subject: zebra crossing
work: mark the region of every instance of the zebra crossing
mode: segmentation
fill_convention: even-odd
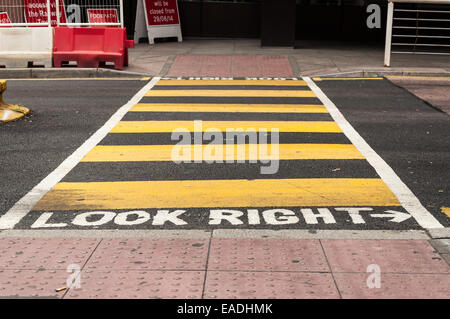
[[[368,160],[348,138],[322,101],[305,80],[194,80],[164,79],[158,81],[123,117],[98,144],[94,146],[66,176],[42,197],[15,228],[102,228],[151,229],[155,228],[184,229],[235,228],[366,229],[383,228],[388,229],[421,228]],[[277,170],[270,174],[261,174],[261,166],[267,165],[272,161],[277,161]],[[174,161],[174,147],[185,151],[181,161]],[[174,139],[174,132],[184,133],[188,140]],[[261,132],[254,140],[247,132]],[[214,144],[209,144],[213,135],[216,139]]]

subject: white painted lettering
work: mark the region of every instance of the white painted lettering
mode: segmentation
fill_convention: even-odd
[[[118,213],[114,220],[115,224],[123,226],[136,225],[142,224],[146,222],[150,219],[150,214],[144,211],[128,211],[130,212],[126,212]]]
[[[325,224],[332,224],[337,223],[335,219],[328,208],[319,208],[317,209],[319,213],[315,214],[312,209],[307,208],[305,209],[301,209],[301,212],[307,224],[318,224],[318,219],[321,218]]]
[[[239,225],[243,224],[242,220],[238,219],[243,216],[243,212],[236,210],[220,209],[216,209],[218,210],[212,210],[211,209],[209,219],[210,217],[209,224],[212,225],[219,225],[223,222],[221,221],[226,221],[233,225]]]
[[[276,225],[294,224],[299,222],[299,218],[297,217],[293,211],[286,209],[270,209],[272,210],[267,210],[262,213],[264,219],[267,224]]]
[[[185,210],[176,210],[172,212],[168,210],[158,210],[153,220],[153,225],[163,225],[167,222],[170,222],[176,225],[186,225],[187,223],[183,220],[178,217],[186,212]]]
[[[31,228],[60,228],[65,227],[68,225],[65,223],[50,223],[48,222],[52,216],[54,214],[51,212],[46,212],[41,215],[38,218],[31,226]]]
[[[76,216],[72,222],[72,224],[80,226],[98,226],[103,225],[113,220],[117,213],[113,212],[108,212],[98,211],[96,212],[88,212],[82,213]],[[97,216],[100,216],[100,219],[92,221],[88,220],[91,219]]]
[[[355,224],[365,224],[365,222],[361,215],[360,216],[360,212],[367,211],[373,211],[373,209],[372,208],[362,207],[364,208],[352,207],[345,207],[341,208],[335,208],[336,211],[347,211],[354,225]]]

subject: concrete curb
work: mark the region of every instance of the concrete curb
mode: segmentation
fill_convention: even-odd
[[[428,229],[428,233],[432,239],[439,239],[450,238],[450,227],[446,228],[432,229]]]
[[[374,240],[378,239],[391,240],[428,240],[429,238],[425,231],[419,230],[335,230],[263,230],[241,229],[218,229],[213,231],[213,238],[282,238],[305,239],[355,239]]]
[[[152,75],[125,71],[121,71],[109,69],[97,68],[22,68],[16,68],[12,69],[0,69],[0,79],[33,78],[111,78],[115,77],[120,78],[124,77],[131,78],[135,77],[136,78],[148,77]]]
[[[402,70],[395,71],[393,70],[362,70],[360,71],[343,72],[335,73],[322,74],[308,75],[311,77],[326,77],[333,78],[358,77],[365,78],[376,77],[399,76],[406,76],[429,77],[450,77],[450,72],[442,72],[441,70],[437,71],[424,71]]]
[[[165,76],[164,74],[149,74],[100,68],[79,68],[66,67],[62,68],[9,68],[0,68],[0,79],[27,78],[108,78],[115,77],[119,78],[124,77],[134,77],[138,78],[142,77]],[[450,72],[443,72],[442,69],[422,71],[404,69],[402,70],[369,70],[364,68],[360,70],[333,73],[313,74],[301,74],[301,72],[295,76],[299,76],[339,78],[352,78],[356,77],[360,78],[373,77],[398,76],[410,76],[433,77],[450,77]]]
[[[279,239],[281,238],[304,239],[357,239],[374,240],[378,239],[393,240],[430,240],[430,238],[424,230],[318,230],[268,230],[246,229],[227,229],[205,230],[77,230],[73,229],[69,230],[45,230],[41,229],[31,230],[23,230],[16,229],[0,231],[0,238],[20,237],[23,238],[170,238],[174,239],[179,238],[265,238]]]

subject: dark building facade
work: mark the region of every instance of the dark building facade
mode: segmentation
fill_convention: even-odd
[[[289,36],[294,39],[314,39],[325,38],[352,39],[379,39],[383,33],[387,5],[385,0],[269,0],[230,0],[226,1],[214,0],[178,0],[182,32],[184,37],[211,37],[234,38],[261,38],[266,29],[278,29],[282,32],[284,26],[289,28]],[[125,20],[127,26],[130,30],[134,29],[134,20],[137,0],[124,1]],[[372,4],[376,6],[382,21],[380,28],[367,28],[366,21],[371,13],[367,13],[367,7]],[[286,33],[279,36],[286,37]]]
[[[184,38],[194,37],[235,38],[254,38],[261,39],[261,45],[278,45],[298,47],[302,47],[302,42],[312,40],[337,41],[353,41],[383,44],[386,32],[387,0],[230,0],[226,1],[218,0],[178,0],[182,33]],[[394,43],[413,41],[432,42],[440,45],[437,49],[447,50],[450,46],[450,5],[422,4],[396,4],[396,10],[394,25],[404,26],[393,31],[401,36],[393,39]],[[131,39],[133,34],[137,0],[126,0],[125,5],[125,21]]]

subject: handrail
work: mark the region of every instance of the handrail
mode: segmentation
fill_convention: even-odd
[[[388,0],[388,9],[387,16],[386,33],[385,52],[384,63],[385,67],[390,67],[392,48],[392,38],[393,36],[392,32],[393,28],[398,29],[429,29],[450,30],[449,28],[427,27],[421,27],[393,26],[393,21],[398,19],[394,19],[394,3],[399,3],[422,4],[450,4],[450,0]],[[429,12],[426,10],[400,10],[398,11],[419,12]],[[442,19],[431,19],[429,20],[437,21]],[[419,19],[421,22],[427,19]],[[443,12],[450,13],[450,11],[441,11]],[[436,38],[445,38],[437,36]],[[409,20],[404,18],[402,20]],[[431,54],[438,54],[436,53],[430,53]],[[416,18],[411,20],[417,20]],[[405,35],[399,35],[401,37]],[[405,51],[400,53],[406,53]],[[417,43],[414,45],[418,45]]]

